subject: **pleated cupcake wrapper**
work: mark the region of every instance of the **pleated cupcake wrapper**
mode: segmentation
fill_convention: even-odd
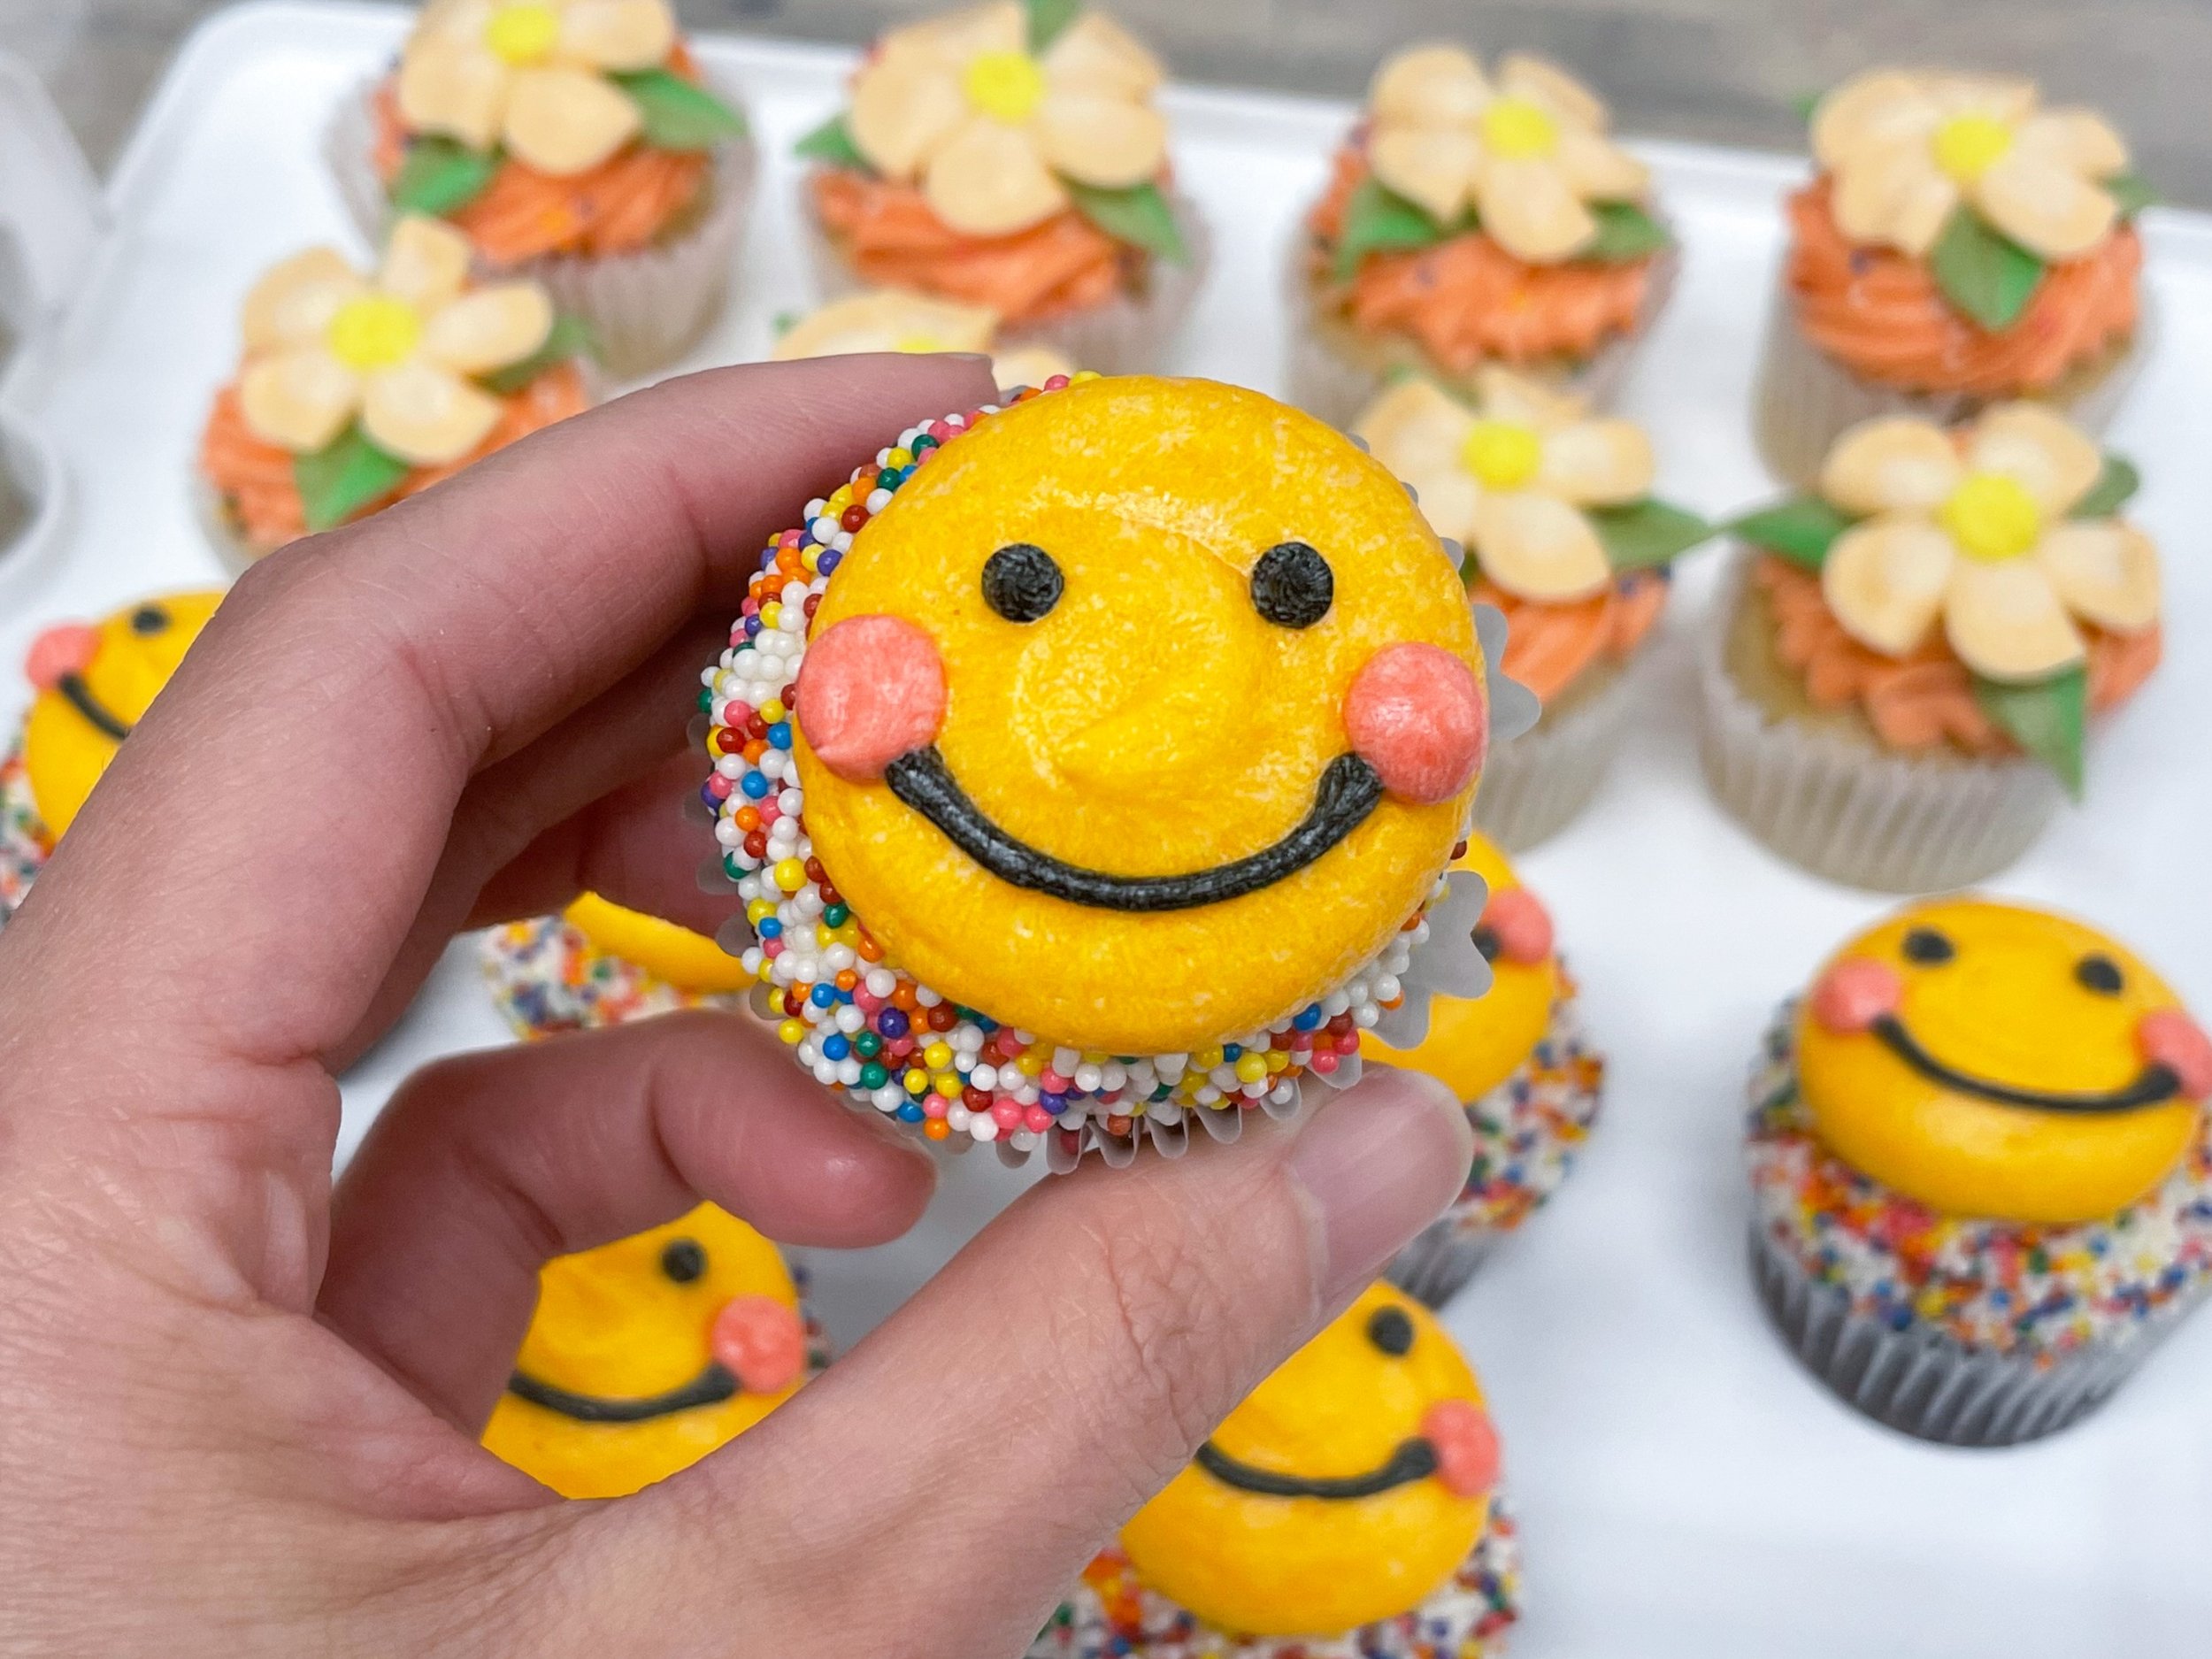
[[[1914,393],[1864,379],[1817,348],[1801,330],[1786,288],[1777,292],[1769,311],[1755,402],[1758,444],[1768,466],[1786,481],[1801,489],[1815,488],[1827,452],[1841,432],[1865,419],[1891,415],[1914,416],[1946,426],[1970,419],[1987,407],[2013,398],[1968,393]],[[2101,433],[2121,408],[2147,354],[2154,321],[2147,295],[2132,338],[2124,351],[2075,397],[2051,400],[2076,424],[2093,434]]]
[[[507,267],[478,261],[479,280],[534,280],[546,287],[558,310],[582,319],[593,328],[603,365],[618,380],[635,379],[670,366],[699,342],[720,311],[737,259],[757,163],[753,141],[742,136],[715,147],[706,188],[710,195],[703,214],[675,238],[626,253],[606,255],[550,255]],[[352,218],[373,244],[380,245],[389,211],[385,188],[373,165],[374,124],[373,100],[380,81],[369,81],[357,96],[342,100],[325,138],[326,155]],[[717,85],[716,92],[737,108],[729,88]]]
[[[1589,804],[1623,745],[1640,700],[1648,692],[1651,657],[1647,649],[1640,653],[1601,691],[1563,713],[1547,715],[1522,736],[1494,744],[1486,759],[1474,807],[1475,826],[1509,853],[1525,852],[1563,829]]]
[[[1394,336],[1403,360],[1383,365],[1346,354],[1331,342],[1325,297],[1331,287],[1316,280],[1309,262],[1310,244],[1302,227],[1294,234],[1285,264],[1289,333],[1285,345],[1287,401],[1332,425],[1348,428],[1384,388],[1406,373],[1420,372],[1465,399],[1473,397],[1475,377],[1482,365],[1456,375],[1442,368],[1409,336]],[[1592,357],[1574,368],[1488,359],[1586,400],[1593,411],[1609,409],[1618,397],[1637,354],[1671,296],[1680,268],[1679,249],[1671,249],[1656,256],[1634,329],[1604,341]]]
[[[1170,203],[1189,257],[1179,265],[1156,256],[1148,262],[1145,291],[1140,296],[1123,291],[1107,303],[1035,322],[1006,325],[996,336],[998,347],[1036,346],[1056,350],[1079,369],[1110,375],[1156,372],[1187,319],[1210,261],[1210,234],[1194,203],[1179,194]],[[804,192],[800,215],[817,287],[825,301],[877,287],[856,271],[823,227]]]
[[[1844,1402],[1888,1427],[1921,1439],[1957,1447],[1997,1448],[2043,1438],[2079,1420],[2108,1399],[2173,1327],[2192,1302],[2178,1303],[2099,1345],[2067,1354],[2040,1367],[2032,1355],[1973,1349],[1947,1334],[1916,1324],[1901,1331],[1870,1315],[1854,1311],[1847,1290],[1816,1280],[1794,1254],[1755,1225],[1749,1240],[1753,1277],[1777,1328],[1806,1367]]]
[[[1749,570],[1750,555],[1740,554],[1699,651],[1702,764],[1714,795],[1744,826],[1778,853],[1816,874],[1852,886],[1901,894],[1942,891],[1974,883],[2001,871],[2023,855],[2042,832],[2064,795],[2049,769],[2026,758],[1978,759],[1944,754],[1914,758],[1769,714],[1741,691],[1724,664],[1728,629]]]
[[[1389,1282],[1429,1307],[1440,1308],[1478,1274],[1508,1235],[1507,1232],[1493,1229],[1466,1230],[1448,1216],[1433,1222],[1394,1259],[1384,1274]]]

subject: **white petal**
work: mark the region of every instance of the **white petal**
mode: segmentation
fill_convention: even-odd
[[[412,132],[451,136],[474,150],[490,150],[498,135],[511,75],[507,64],[480,44],[465,45],[442,36],[419,37],[403,56],[397,80],[396,100],[402,121]]]
[[[1377,124],[1470,128],[1494,96],[1476,59],[1462,48],[1446,43],[1415,47],[1394,55],[1379,67],[1370,88],[1369,106]]]
[[[1031,343],[993,353],[993,370],[997,385],[1004,389],[1024,385],[1041,388],[1054,376],[1072,376],[1078,366],[1056,349]]]
[[[2039,680],[2085,657],[2085,647],[2041,562],[2032,557],[1993,562],[1961,558],[1954,571],[1944,608],[1946,633],[1950,645],[1969,668],[1988,680],[2013,683]]]
[[[1587,245],[1596,233],[1596,219],[1575,195],[1560,169],[1550,159],[1532,157],[1504,158],[1486,156],[1479,173],[1476,198],[1485,231],[1511,255],[1534,265],[1563,261]]]
[[[2014,135],[2014,148],[2039,160],[2046,161],[2093,179],[2102,179],[2126,171],[2131,157],[2124,139],[2101,118],[2088,110],[2071,108],[2039,112],[2022,124]]]
[[[1048,83],[1056,88],[1094,92],[1139,101],[1149,98],[1165,78],[1160,62],[1133,37],[1101,11],[1085,11],[1058,35],[1039,61]]]
[[[1055,172],[1101,188],[1125,188],[1156,177],[1166,157],[1166,122],[1154,108],[1118,96],[1049,88],[1035,113],[1037,140],[1044,159]]]
[[[642,118],[635,103],[619,88],[596,74],[563,65],[518,71],[514,78],[503,125],[504,142],[516,157],[532,169],[557,178],[585,173],[606,160],[640,131]]]
[[[1461,457],[1465,442],[1476,421],[1473,415],[1434,384],[1417,376],[1402,380],[1379,395],[1357,419],[1351,430],[1367,444],[1375,459],[1417,492],[1420,507],[1440,535],[1464,540],[1471,534],[1477,488]]]
[[[1835,172],[1870,146],[1887,147],[1905,138],[1927,139],[1942,119],[1941,111],[1931,96],[1924,76],[1893,70],[1876,70],[1859,74],[1836,86],[1818,102],[1810,122],[1810,139],[1814,156],[1824,168]]]
[[[1030,227],[1064,209],[1069,200],[1065,189],[1044,165],[1029,134],[983,116],[971,119],[928,159],[923,187],[931,208],[952,229],[979,236],[1004,235]]]
[[[367,291],[367,285],[341,253],[328,247],[317,247],[290,257],[269,270],[249,292],[242,309],[242,330],[246,350],[254,352],[320,341],[340,308]]]
[[[472,255],[467,237],[449,225],[426,215],[409,214],[396,222],[388,239],[378,273],[377,286],[388,294],[405,301],[420,311],[430,312],[457,298],[465,286]]]
[[[1507,53],[1500,62],[1499,89],[1502,95],[1532,102],[1552,115],[1563,126],[1594,133],[1604,130],[1609,116],[1603,102],[1581,82],[1549,61],[1528,53]]]
[[[668,59],[677,39],[676,19],[664,0],[570,0],[561,14],[557,51],[561,58],[590,67],[617,72],[637,71],[660,66]]]
[[[895,30],[882,38],[879,48],[883,55],[912,50],[927,54],[957,72],[979,55],[1026,51],[1026,27],[1022,6],[1002,2],[973,6]]]
[[[1601,541],[1581,511],[1555,497],[1532,490],[1483,494],[1476,504],[1471,541],[1482,572],[1507,592],[1531,601],[1562,603],[1588,597],[1603,590],[1613,576]]]
[[[965,305],[920,295],[892,290],[873,290],[833,301],[805,317],[779,338],[771,355],[775,361],[856,353],[920,349],[976,352],[987,350],[998,324],[998,314],[988,307]]]
[[[554,325],[554,308],[545,290],[535,283],[523,282],[488,287],[466,295],[437,311],[427,321],[419,344],[422,353],[432,361],[464,375],[480,375],[521,363],[544,346]]]
[[[1967,464],[1970,471],[2001,472],[2021,482],[2047,517],[2062,516],[2086,495],[2102,475],[2105,457],[2099,445],[2047,404],[2024,402],[1995,406],[1976,422],[1968,445]]]
[[[1915,139],[1881,146],[1868,145],[1836,170],[1832,210],[1839,227],[1849,240],[1861,244],[1895,246],[1916,256],[1926,254],[1960,200],[1956,185],[1934,163],[1926,144]]]
[[[503,415],[502,402],[444,369],[419,358],[368,377],[362,396],[362,425],[369,438],[389,453],[419,466],[442,465],[463,458],[482,442]]]
[[[1962,563],[1948,536],[1924,520],[1902,515],[1877,518],[1846,532],[1832,548],[1822,570],[1823,592],[1828,606],[1846,632],[1870,649],[1894,657],[1905,657],[1924,641],[1942,607],[1954,567]]]
[[[1482,416],[1548,432],[1579,420],[1586,411],[1586,399],[1554,388],[1532,377],[1523,376],[1494,363],[1479,369],[1475,384]]]
[[[1376,177],[1391,190],[1418,205],[1439,223],[1449,227],[1458,220],[1467,204],[1481,157],[1480,144],[1472,134],[1455,128],[1379,125],[1370,138],[1369,159]]]
[[[2039,96],[2035,82],[2021,77],[1987,74],[1941,74],[1928,79],[1929,94],[1943,120],[1962,114],[1985,115],[2014,128],[2028,119]]]
[[[861,69],[854,83],[848,126],[856,148],[878,173],[896,182],[910,182],[918,176],[925,163],[968,119],[969,112],[957,73],[924,53],[887,53]]]
[[[241,409],[248,427],[261,440],[298,455],[320,451],[341,434],[358,405],[362,386],[355,373],[321,346],[301,346],[254,358],[246,365],[240,380]]]
[[[1578,506],[1618,505],[1642,499],[1649,494],[1656,472],[1651,441],[1639,426],[1626,419],[1609,419],[1575,423],[1546,434],[1534,487]]]
[[[1932,512],[1949,498],[1965,474],[1953,440],[1931,422],[1912,416],[1878,417],[1847,429],[1832,447],[1821,470],[1820,492],[1830,503],[1847,512],[1863,515],[1892,511]]]
[[[475,44],[483,42],[487,28],[497,9],[496,0],[427,0],[417,14],[415,25],[406,46],[411,50],[418,42],[433,39]]]
[[[1642,199],[1648,193],[1649,173],[1645,165],[1594,131],[1563,127],[1559,133],[1556,162],[1576,192],[1586,201],[1628,202]]]
[[[2075,170],[2014,146],[1993,163],[1970,188],[1976,205],[2003,234],[2031,251],[2053,261],[2077,258],[2101,244],[2110,234],[2117,218],[2117,205],[2108,192]]]
[[[2103,628],[2123,634],[2141,632],[2157,620],[2162,606],[2162,578],[2156,547],[2150,538],[2133,526],[2118,520],[2062,523],[2047,532],[2034,553],[2063,603],[2075,614]]]

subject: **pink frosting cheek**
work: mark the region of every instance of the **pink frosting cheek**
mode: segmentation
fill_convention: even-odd
[[[809,642],[797,683],[799,726],[816,756],[838,776],[857,783],[879,778],[892,759],[933,742],[941,726],[948,696],[942,664],[931,636],[909,621],[886,615],[866,615],[842,619]]]
[[[1553,923],[1546,908],[1535,895],[1525,888],[1509,888],[1492,893],[1481,918],[1497,937],[1502,954],[1509,960],[1522,964],[1538,964],[1551,956],[1555,943]]]
[[[765,1295],[749,1295],[733,1298],[718,1312],[710,1332],[710,1345],[715,1359],[737,1378],[745,1393],[764,1395],[780,1392],[798,1380],[805,1364],[804,1332],[795,1310]]]
[[[1813,987],[1809,1008],[1814,1018],[1825,1029],[1839,1035],[1858,1034],[1870,1029],[1883,1016],[1894,1014],[1901,1003],[1904,985],[1896,972],[1882,964],[1863,958],[1847,958],[1833,964]]]
[[[1358,671],[1347,698],[1343,721],[1355,751],[1374,769],[1390,795],[1415,805],[1432,805],[1453,798],[1474,780],[1486,756],[1487,728],[1485,693],[1473,671],[1455,655],[1431,644],[1409,642],[1390,646],[1377,653]]]
[[[1421,1431],[1437,1455],[1437,1478],[1453,1494],[1464,1498],[1477,1497],[1492,1489],[1496,1480],[1501,1463],[1500,1443],[1493,1424],[1482,1409],[1470,1401],[1455,1399],[1439,1402],[1424,1416]]]
[[[2197,1023],[2178,1010],[2163,1010],[2147,1014],[2138,1028],[2139,1047],[2147,1062],[2165,1066],[2175,1074],[2184,1097],[2200,1102],[2212,1096],[2212,1041]]]
[[[83,625],[65,625],[47,628],[35,638],[27,659],[26,673],[33,687],[42,692],[55,690],[65,675],[86,672],[96,656],[100,638],[97,630]]]

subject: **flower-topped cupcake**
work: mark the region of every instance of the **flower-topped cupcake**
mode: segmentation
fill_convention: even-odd
[[[405,45],[396,72],[372,92],[366,114],[349,109],[333,138],[334,159],[367,230],[394,214],[443,216],[465,234],[478,263],[495,273],[527,269],[599,332],[611,367],[638,373],[680,356],[713,316],[740,228],[750,163],[742,116],[704,85],[665,0],[429,0]]]
[[[1341,1085],[1356,1075],[1362,1029],[1417,1042],[1433,992],[1476,995],[1488,976],[1472,940],[1480,883],[1448,875],[1496,710],[1502,735],[1533,711],[1520,688],[1485,680],[1503,631],[1491,612],[1482,644],[1455,571],[1395,480],[1341,437],[1257,394],[1206,382],[1077,377],[1077,384],[913,426],[765,549],[729,649],[703,677],[718,839],[760,942],[743,955],[782,1017],[781,1035],[819,1080],[932,1138],[999,1141],[1018,1156],[1042,1145],[1058,1168],[1094,1147],[1124,1162],[1141,1137],[1179,1151],[1191,1119],[1226,1138],[1247,1110],[1293,1110],[1307,1078]]]
[[[303,534],[332,528],[428,487],[472,460],[583,409],[590,400],[576,360],[585,336],[535,281],[472,284],[467,242],[450,227],[417,214],[396,223],[376,272],[365,275],[332,248],[313,248],[275,266],[250,291],[241,312],[244,354],[237,378],[219,393],[201,444],[201,470],[215,495],[227,550],[247,558],[261,557]]]
[[[2130,169],[2126,143],[2101,118],[2084,109],[2043,109],[2032,82],[1997,77],[1876,69],[1838,86],[1815,107],[1810,137],[1819,174],[1789,203],[1792,240],[1763,392],[1763,439],[1778,471],[1806,482],[1842,427],[1879,413],[1909,411],[1948,422],[1995,401],[2033,396],[2056,403],[2093,430],[2116,408],[2139,330],[2140,244],[2131,222],[2150,195]]]
[[[865,291],[833,301],[796,319],[780,334],[771,357],[774,361],[866,352],[938,353],[992,353],[996,380],[1002,388],[1042,388],[1056,377],[1064,381],[1075,373],[1075,365],[1049,348],[1033,344],[993,350],[1001,320],[993,309],[887,288]]]
[[[2088,717],[2126,702],[2156,666],[2162,648],[2160,564],[2153,540],[2119,514],[2137,484],[2135,471],[2043,404],[2011,403],[1951,431],[1906,417],[1880,418],[1847,431],[1823,464],[1818,493],[1738,520],[1735,530],[1757,553],[1708,695],[1721,731],[1740,723],[1728,710],[1747,698],[1780,721],[1765,737],[1772,764],[1798,772],[1814,764],[1806,743],[1890,797],[1910,778],[1912,810],[1957,812],[1896,840],[1886,862],[1893,873],[1871,885],[1936,887],[1979,878],[2019,852],[2047,815],[2058,787],[2080,795]],[[1742,772],[1722,792],[1734,803],[1754,793],[1772,803],[1825,787],[1807,772],[1790,790],[1763,789],[1747,751]],[[1872,850],[1862,844],[1817,854],[1787,844],[1783,849],[1845,879]],[[1833,812],[1866,833],[1901,836],[1886,815]],[[1849,753],[1833,749],[1839,738],[1858,740]]]
[[[809,187],[824,241],[824,276],[834,285],[882,284],[991,309],[1015,337],[1042,337],[1076,360],[1110,373],[1148,368],[1185,311],[1194,284],[1194,219],[1171,195],[1165,121],[1153,103],[1164,73],[1150,54],[1110,19],[1063,0],[1003,0],[891,31],[854,73],[849,108],[803,141],[800,152],[818,164]]]
[[[1632,707],[1622,673],[1643,644],[1664,605],[1671,560],[1713,534],[1704,519],[1654,497],[1656,466],[1648,436],[1632,421],[1590,417],[1582,401],[1494,365],[1475,375],[1476,402],[1470,406],[1420,376],[1404,379],[1374,400],[1352,427],[1382,463],[1414,488],[1423,513],[1441,535],[1465,546],[1467,581],[1477,601],[1499,607],[1509,623],[1503,672],[1537,694],[1546,711],[1532,732],[1492,756],[1476,821],[1509,849],[1523,849],[1555,832],[1588,801],[1617,746]]]
[[[512,923],[488,931],[481,944],[480,968],[495,1003],[518,1036],[535,1039],[565,1031],[593,1029],[693,1008],[738,1009],[755,978],[710,938],[663,919],[618,906],[595,894],[586,893],[559,914]]]
[[[1529,55],[1508,54],[1492,79],[1463,48],[1432,44],[1402,51],[1377,71],[1364,117],[1338,156],[1330,191],[1309,218],[1309,247],[1298,273],[1309,312],[1292,361],[1296,400],[1327,419],[1346,422],[1392,373],[1410,367],[1466,394],[1481,367],[1497,363],[1601,398],[1617,380],[1626,343],[1645,330],[1663,296],[1673,263],[1671,238],[1649,210],[1648,171],[1608,136],[1606,110],[1594,95],[1558,68]]]

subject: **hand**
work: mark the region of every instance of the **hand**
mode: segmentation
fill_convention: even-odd
[[[693,884],[709,841],[678,810],[704,763],[684,756],[684,720],[764,541],[910,420],[990,396],[980,359],[855,359],[722,371],[668,384],[541,434],[417,499],[266,562],[241,582],[59,848],[0,944],[0,1624],[9,1654],[712,1655],[969,1659],[1018,1655],[1089,1555],[1261,1377],[1349,1298],[1459,1187],[1470,1154],[1463,1115],[1429,1083],[1385,1072],[1294,1128],[1258,1125],[1240,1145],[1045,1182],[1010,1209],[905,1308],[765,1424],[681,1476],[617,1503],[565,1503],[475,1444],[527,1322],[541,1261],[662,1223],[709,1198],[787,1243],[851,1247],[896,1237],[929,1198],[930,1160],[810,1084],[750,1018],[693,1015],[443,1062],[403,1087],[333,1192],[338,1067],[390,1021],[456,929],[554,909],[585,887],[710,930],[727,910]]]

